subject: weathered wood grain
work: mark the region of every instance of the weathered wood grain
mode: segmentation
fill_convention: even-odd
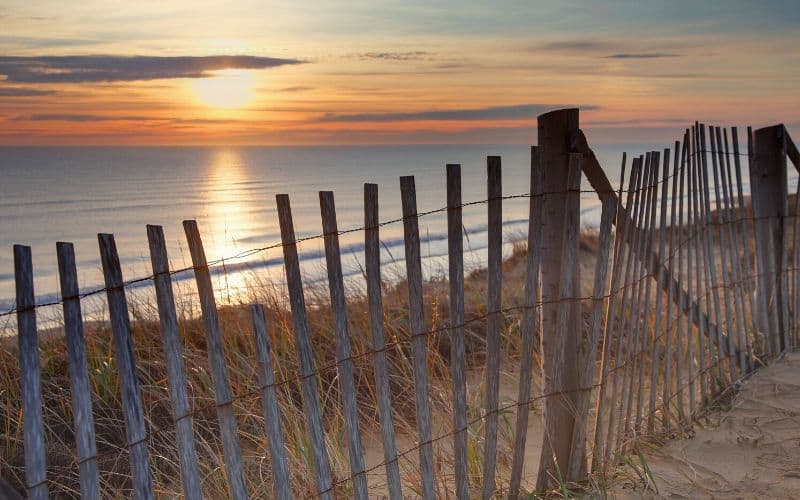
[[[184,220],[183,225],[192,260],[206,337],[208,356],[215,396],[217,418],[219,422],[225,465],[232,497],[236,500],[248,499],[248,494],[245,481],[237,423],[233,408],[233,399],[222,343],[222,335],[210,273],[197,223],[193,220]]]
[[[581,174],[581,154],[569,154],[566,190],[564,201],[564,214],[562,230],[562,254],[558,306],[558,339],[561,339],[555,353],[553,380],[554,387],[563,387],[566,372],[575,367],[566,363],[567,341],[569,330],[573,326],[572,311],[576,296],[576,290],[572,283],[575,274],[578,248],[577,243],[580,227],[579,195]],[[540,473],[555,474],[551,477],[537,477],[537,490],[542,491],[546,485],[567,477],[569,462],[562,464],[554,452],[541,458],[547,462],[540,464]],[[555,441],[561,422],[545,419],[543,440],[552,442],[551,449],[555,450]],[[562,392],[547,396],[545,399],[549,405],[560,405],[568,408],[570,404],[570,395]]]
[[[162,344],[165,356],[172,408],[175,425],[178,451],[180,458],[181,477],[184,495],[187,500],[201,499],[200,476],[193,432],[193,421],[187,393],[187,383],[185,373],[183,346],[180,337],[168,257],[163,229],[161,226],[147,225],[147,232],[161,331]]]
[[[91,388],[89,380],[84,331],[74,250],[72,243],[60,242],[56,245],[66,344],[68,353],[75,440],[80,478],[81,498],[85,500],[95,500],[100,498],[99,478],[98,467],[96,458],[97,452],[92,406]]]
[[[413,176],[405,176],[400,178],[404,231],[405,253],[408,287],[409,314],[412,349],[412,357],[415,391],[415,401],[419,442],[421,492],[424,499],[431,500],[435,497],[435,486],[432,439],[431,416],[429,398],[429,387],[427,361],[427,338],[424,321],[423,288],[415,182]]]
[[[487,183],[488,217],[487,227],[488,251],[487,269],[488,279],[487,287],[488,291],[487,309],[488,313],[486,335],[485,404],[483,482],[483,499],[489,499],[495,495],[498,414],[500,379],[500,342],[502,323],[502,314],[500,310],[502,306],[502,202],[501,158],[498,156],[488,156],[487,161]]]
[[[138,500],[148,500],[154,498],[154,493],[147,446],[147,438],[139,384],[132,342],[130,320],[119,258],[114,238],[112,234],[98,234],[99,244],[114,345],[115,357],[118,369],[128,445],[133,483],[134,497]]]
[[[16,302],[20,372],[21,376],[20,380],[22,399],[23,440],[24,450],[26,496],[33,500],[48,499],[48,489],[46,473],[46,455],[42,409],[39,350],[36,317],[32,259],[30,246],[13,245],[16,294]]]
[[[285,194],[278,194],[276,198],[284,259],[284,265],[293,319],[295,343],[302,377],[303,397],[303,405],[315,469],[318,496],[327,499],[334,499],[331,474],[322,421],[322,412],[320,407],[316,376],[316,371],[312,349],[298,255],[289,197]]]
[[[537,304],[539,293],[539,278],[541,255],[542,214],[541,209],[542,194],[541,165],[537,146],[531,146],[530,192],[525,284],[524,293],[525,307],[522,320],[521,333],[520,371],[517,400],[520,405],[517,409],[509,490],[509,499],[514,500],[519,497],[526,446],[529,414],[531,409],[531,388],[533,371],[534,351],[539,339],[540,316]]]
[[[292,496],[283,436],[280,419],[280,410],[275,383],[272,354],[270,346],[265,313],[262,304],[252,304],[250,308],[254,335],[254,341],[258,364],[258,378],[262,400],[268,444],[272,468],[273,493],[276,498],[282,500],[290,500]]]
[[[387,358],[385,350],[386,346],[382,297],[379,220],[378,184],[364,184],[365,248],[365,261],[370,323],[372,334],[374,353],[372,357],[382,441],[390,500],[400,500],[403,496],[396,448]]]
[[[342,269],[334,197],[332,191],[321,191],[319,194],[330,299],[333,316],[337,361],[337,368],[342,400],[353,487],[353,498],[366,500],[368,496],[367,484],[364,472],[365,467],[359,425],[359,418],[356,395],[356,387],[354,377],[354,368],[352,358]]]
[[[447,190],[449,295],[450,319],[450,365],[453,384],[454,467],[456,479],[456,499],[468,499],[470,495],[467,456],[468,423],[467,415],[466,361],[464,331],[464,283],[462,206],[461,185],[461,167],[456,164],[448,164],[446,168]],[[511,496],[514,490],[512,486]]]

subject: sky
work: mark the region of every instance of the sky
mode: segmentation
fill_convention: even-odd
[[[800,135],[800,11],[795,0],[676,0],[439,2],[435,1],[262,1],[214,2],[199,0],[120,1],[6,0],[0,5],[0,145],[247,145],[471,143],[535,143],[537,114],[562,107],[581,107],[581,125],[592,143],[623,144],[672,141],[695,119],[718,125],[761,126],[783,122],[794,136]]]

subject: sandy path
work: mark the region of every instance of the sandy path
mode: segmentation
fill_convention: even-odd
[[[800,353],[791,353],[785,358],[762,370],[745,383],[743,389],[734,399],[731,411],[713,414],[709,418],[711,423],[705,428],[698,428],[695,436],[690,439],[669,442],[662,448],[648,453],[646,459],[652,473],[657,491],[643,491],[642,485],[618,484],[610,496],[617,498],[640,497],[688,498],[800,498]]]

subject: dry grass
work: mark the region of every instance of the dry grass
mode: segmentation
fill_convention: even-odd
[[[181,489],[165,364],[158,321],[154,321],[155,304],[131,301],[134,348],[148,429],[151,464],[159,496],[177,497]],[[260,397],[257,393],[257,369],[249,311],[246,304],[219,307],[225,349],[249,490],[271,494],[271,477]],[[304,421],[290,310],[281,290],[252,276],[248,301],[266,305],[277,380],[289,381],[278,387],[283,429],[293,490],[300,497],[315,493],[311,456]],[[129,496],[131,492],[122,407],[109,326],[103,319],[86,323],[86,339],[103,496]],[[43,333],[40,344],[42,387],[50,492],[55,497],[78,496],[79,486],[73,434],[69,372],[64,340],[61,331]],[[191,303],[178,304],[190,403],[194,411],[194,428],[204,495],[208,498],[229,497],[223,462],[202,322]],[[308,312],[314,350],[318,385],[331,464],[337,479],[350,475],[337,376],[331,312],[326,289],[312,287],[307,290]],[[387,352],[399,452],[413,447],[416,434],[413,385],[408,328],[407,287],[401,280],[384,286],[384,314],[387,342],[400,342]],[[3,434],[0,461],[3,476],[22,491],[24,474],[18,362],[15,343],[7,338],[0,356],[0,429]],[[357,356],[372,347],[365,293],[360,289],[349,290],[348,309],[358,399],[365,448],[375,447],[382,462],[382,450],[369,436],[379,436],[375,389],[370,356]],[[431,403],[437,418],[434,435],[452,431],[450,407],[449,339],[446,330],[428,337],[428,366],[431,377]],[[522,305],[525,262],[525,246],[518,243],[504,265],[504,307]],[[448,323],[448,285],[445,279],[430,279],[425,286],[426,326],[434,331]],[[470,273],[465,281],[466,318],[486,314],[486,272],[481,270]],[[516,314],[504,317],[502,348],[505,371],[513,371],[518,364],[520,315]],[[477,371],[483,364],[486,321],[478,320],[466,325],[467,362]],[[445,496],[452,483],[450,439],[444,439],[435,446],[439,487]],[[469,470],[479,485],[483,430],[480,422],[469,429]],[[513,419],[501,415],[499,467],[509,467]],[[401,473],[410,493],[419,482],[415,464],[417,454],[412,451],[401,462]],[[480,415],[483,397],[480,381],[469,389],[470,420]],[[370,475],[370,484],[380,490],[385,473],[381,466]],[[348,497],[350,484],[346,482],[336,490],[339,496]],[[591,253],[596,239],[586,236],[583,249]]]

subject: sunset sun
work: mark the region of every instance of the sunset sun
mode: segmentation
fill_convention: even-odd
[[[232,109],[244,108],[255,100],[256,77],[252,71],[227,70],[216,72],[214,76],[194,80],[191,84],[191,89],[196,99],[204,105],[215,108]]]

